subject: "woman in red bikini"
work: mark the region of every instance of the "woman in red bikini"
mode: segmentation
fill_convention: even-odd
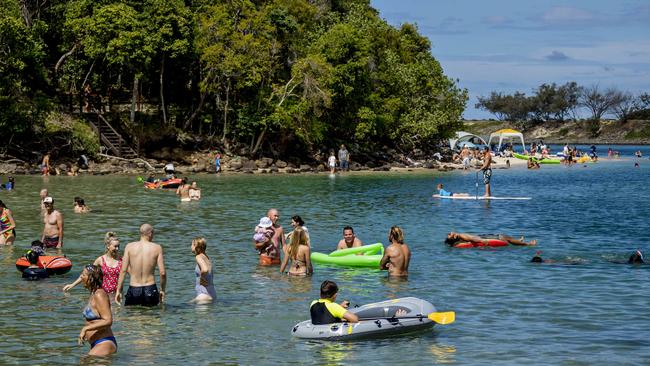
[[[93,264],[96,266],[101,267],[103,275],[102,287],[106,293],[112,294],[116,293],[117,283],[122,264],[121,258],[118,258],[119,250],[119,240],[114,232],[107,232],[104,241],[106,248],[106,252],[95,260]],[[63,291],[68,291],[83,281],[81,275],[75,282],[74,282],[63,287]]]

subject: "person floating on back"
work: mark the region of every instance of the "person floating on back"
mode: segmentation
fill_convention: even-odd
[[[338,287],[336,283],[332,281],[326,280],[321,284],[320,291],[320,299],[312,301],[310,308],[311,321],[313,325],[330,324],[345,321],[352,323],[356,323],[360,320],[357,315],[347,311],[349,305],[349,301],[344,301],[340,304],[335,303],[338,292]]]

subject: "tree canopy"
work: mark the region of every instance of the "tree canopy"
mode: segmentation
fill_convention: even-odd
[[[189,2],[178,0],[54,0],[43,2],[0,0],[4,16],[0,21],[0,126],[12,136],[30,132],[44,123],[41,114],[52,108],[68,112],[81,109],[81,92],[87,83],[103,103],[102,110],[123,117],[129,110],[127,122],[132,125],[151,124],[175,135],[205,136],[253,154],[307,154],[341,142],[354,143],[362,150],[385,146],[410,148],[421,147],[448,136],[459,127],[467,99],[467,92],[445,75],[440,64],[432,55],[430,42],[410,23],[397,28],[390,26],[366,0],[348,1],[284,0],[200,0]]]

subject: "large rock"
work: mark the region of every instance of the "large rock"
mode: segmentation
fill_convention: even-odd
[[[243,162],[242,164],[241,160],[234,160],[229,162],[228,168],[232,170],[238,170],[242,168],[243,166]]]
[[[279,160],[275,162],[275,166],[276,166],[281,169],[286,168],[287,166],[287,162],[280,160]]]
[[[308,172],[312,171],[312,167],[306,164],[301,164],[299,170],[302,172]]]
[[[264,158],[255,161],[256,167],[260,169],[266,169],[270,164],[271,163]]]
[[[0,163],[0,174],[11,174],[15,172],[18,165],[14,164]]]
[[[257,166],[255,161],[248,160],[244,162],[243,163],[243,169],[256,170],[257,168]]]
[[[324,172],[326,170],[325,165],[321,163],[322,164],[320,164],[316,167],[316,171],[320,172]]]

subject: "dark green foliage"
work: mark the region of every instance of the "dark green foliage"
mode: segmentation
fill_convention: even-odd
[[[343,142],[356,145],[363,149],[375,149],[384,145],[403,148],[426,147],[432,142],[448,136],[461,125],[461,116],[467,100],[467,91],[445,76],[440,65],[430,53],[430,42],[410,23],[397,29],[388,25],[370,5],[368,0],[343,1],[273,0],[201,1],[161,0],[54,0],[42,3],[20,2],[26,6],[22,12],[16,1],[0,0],[1,10],[11,15],[0,20],[2,49],[11,49],[9,61],[0,63],[0,124],[7,125],[11,121],[26,121],[11,127],[15,131],[26,130],[30,122],[41,123],[39,94],[47,101],[73,101],[59,107],[69,112],[80,110],[84,101],[80,96],[85,84],[89,84],[104,108],[116,114],[129,115],[132,122],[122,126],[125,132],[138,131],[137,125],[152,119],[161,125],[159,131],[181,142],[192,136],[204,135],[228,145],[244,148],[252,154],[307,154]],[[31,25],[22,19],[25,12],[31,15]]]

